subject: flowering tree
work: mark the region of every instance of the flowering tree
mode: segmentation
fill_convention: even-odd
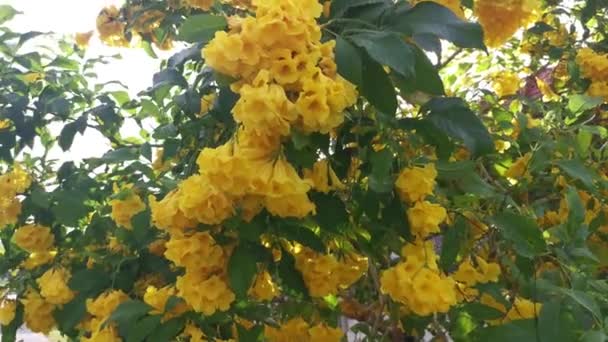
[[[83,58],[90,34],[77,34],[74,42],[59,42],[60,52],[24,52],[22,46],[39,32],[15,33],[3,26],[0,42],[0,160],[0,240],[2,244],[0,302],[1,341],[13,341],[20,325],[45,334],[56,330],[70,339],[86,341],[323,341],[358,340],[381,341],[425,340],[486,341],[605,341],[607,337],[608,151],[605,104],[608,95],[608,21],[605,1],[475,0],[400,1],[384,0],[231,0],[130,0],[122,7],[103,8],[97,20],[98,36],[108,45],[143,48],[153,57],[156,49],[171,49],[176,42],[188,46],[163,62],[149,89],[132,98],[124,91],[95,84],[92,66],[105,60]],[[75,135],[95,132],[111,143],[112,149],[99,158],[70,160]],[[140,127],[139,138],[125,138],[120,131],[127,121]],[[16,15],[12,7],[0,5],[0,24]],[[68,158],[62,163],[49,157],[59,147]]]

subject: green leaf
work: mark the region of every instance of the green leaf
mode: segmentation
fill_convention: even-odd
[[[392,175],[393,153],[388,149],[386,148],[377,152],[373,152],[370,157],[370,161],[372,165],[372,171],[369,177],[369,186],[374,192],[381,193],[388,193],[392,191],[394,182]]]
[[[460,98],[434,98],[422,107],[422,111],[429,112],[427,119],[431,121],[437,128],[449,136],[462,140],[465,145],[473,155],[477,156],[492,153],[494,150],[494,143],[492,137],[483,123],[468,107]]]
[[[13,8],[12,6],[8,5],[0,5],[0,24],[2,24],[10,20],[17,14],[21,13]]]
[[[154,330],[147,338],[147,342],[160,342],[173,341],[175,337],[182,331],[185,325],[185,319],[180,317],[172,319],[163,323]]]
[[[302,225],[296,223],[292,223],[288,221],[284,224],[280,224],[277,228],[279,235],[289,240],[295,241],[300,243],[305,246],[322,253],[326,251],[326,248],[322,241],[313,231],[306,227]]]
[[[162,315],[154,315],[145,317],[138,321],[134,324],[129,327],[127,334],[126,342],[138,342],[145,341],[148,336],[156,329],[160,326],[161,322]]]
[[[358,46],[366,50],[370,57],[380,64],[385,65],[405,77],[413,77],[415,70],[415,54],[414,50],[400,35],[391,32],[369,31],[365,31],[361,30],[349,37],[352,42]]]
[[[152,161],[152,149],[150,143],[145,142],[147,143],[142,144],[140,148],[140,154],[149,161]]]
[[[421,49],[414,47],[415,57],[415,73],[410,77],[400,77],[396,75],[394,76],[395,82],[398,88],[405,93],[410,93],[415,91],[419,91],[434,95],[445,95],[445,92],[443,82],[440,77],[438,71]]]
[[[177,136],[178,133],[177,128],[173,123],[169,123],[158,127],[159,128],[156,128],[153,134],[153,138],[161,140],[169,138],[173,138]]]
[[[123,147],[115,150],[110,151],[106,153],[102,156],[101,160],[107,163],[118,163],[126,161],[135,160],[139,158],[140,154],[138,148],[132,147]]]
[[[477,341],[508,342],[519,341],[536,341],[537,339],[535,321],[531,318],[526,320],[517,320],[501,325],[487,327],[479,329],[474,332],[475,338],[472,340]]]
[[[95,296],[109,286],[111,282],[109,274],[105,271],[99,268],[94,268],[92,269],[84,269],[74,272],[68,283],[69,287],[73,290],[85,295]]]
[[[344,38],[337,36],[336,39],[335,54],[335,58],[339,74],[347,80],[361,88],[363,76],[363,62],[358,50],[354,45]]]
[[[564,319],[565,310],[566,308],[560,300],[553,300],[548,302],[543,303],[538,319],[538,326],[540,342],[567,342],[575,340],[574,332],[576,328],[571,325],[570,322]]]
[[[88,116],[84,115],[79,118],[73,122],[66,124],[62,130],[58,139],[58,143],[62,150],[65,151],[69,150],[73,142],[76,132],[83,134],[86,129]]]
[[[86,205],[87,195],[78,190],[59,190],[54,196],[55,204],[51,210],[55,217],[57,222],[72,227],[77,226],[80,219],[88,214],[91,209]]]
[[[316,205],[316,212],[315,219],[323,231],[332,232],[338,232],[340,227],[348,222],[349,215],[348,214],[344,202],[337,196],[326,194],[316,193],[311,195],[311,198]]]
[[[281,259],[278,266],[278,274],[281,279],[282,284],[284,289],[289,289],[296,292],[308,297],[308,291],[305,285],[303,278],[301,274],[295,267],[295,260],[293,256],[287,250],[283,250]]]
[[[558,288],[560,292],[564,294],[569,297],[590,313],[592,314],[597,323],[602,323],[602,313],[600,308],[596,300],[592,296],[587,293],[581,291],[562,288]]]
[[[568,204],[568,217],[567,224],[571,233],[573,233],[584,223],[585,217],[585,207],[575,187],[568,187],[566,194],[566,200]]]
[[[448,271],[454,267],[458,255],[465,241],[467,232],[469,228],[466,220],[461,216],[457,216],[453,226],[447,229],[442,241],[440,260],[439,264],[443,270]]]
[[[466,311],[470,315],[477,320],[494,320],[503,318],[505,314],[495,308],[476,302],[471,302],[463,305],[462,310]]]
[[[504,212],[494,217],[492,220],[504,238],[512,243],[515,250],[519,255],[531,259],[545,252],[546,250],[546,244],[543,238],[541,230],[533,219],[511,212]]]
[[[386,21],[385,25],[386,29],[403,33],[407,35],[434,35],[442,39],[449,41],[462,48],[475,48],[485,50],[485,46],[483,40],[483,30],[479,24],[464,21],[457,16],[449,9],[434,2],[425,1],[419,3],[412,8],[404,5],[393,12]]]
[[[370,58],[366,58],[364,62],[363,83],[361,91],[363,96],[378,110],[384,114],[392,116],[395,114],[397,107],[396,91],[389,77],[381,65],[374,61]]]
[[[184,21],[179,29],[179,33],[176,38],[190,43],[206,42],[210,40],[214,37],[216,31],[224,30],[227,26],[227,22],[224,16],[213,15],[209,14],[200,14],[189,17]]]
[[[585,95],[580,94],[576,94],[570,96],[568,104],[568,109],[574,114],[578,114],[590,109],[592,109],[602,104],[604,101],[602,97],[593,97]]]
[[[587,331],[581,338],[580,341],[583,342],[604,342],[608,341],[608,336],[603,331],[597,330]]]
[[[117,322],[120,326],[129,326],[135,323],[138,319],[146,314],[154,308],[140,300],[134,300],[130,299],[118,305],[112,313],[105,322],[104,324],[108,324],[113,322]]]
[[[262,325],[257,325],[249,329],[247,329],[241,325],[237,324],[238,337],[240,342],[256,342],[260,341],[263,336],[263,332],[264,328]]]
[[[149,243],[153,241],[155,237],[155,232],[151,225],[150,221],[151,215],[150,209],[147,209],[138,213],[132,217],[131,221],[133,229],[132,230],[133,237],[135,238],[136,246],[139,249],[145,249]]]
[[[579,160],[574,159],[572,160],[564,160],[556,162],[557,166],[559,167],[571,177],[579,180],[586,186],[590,189],[594,187],[594,181],[599,178],[596,172],[591,170],[585,166],[583,162]]]
[[[334,0],[331,2],[330,13],[331,17],[334,18],[343,16],[349,9],[362,6],[379,3],[383,3],[385,0]]]
[[[87,296],[81,293],[69,303],[65,304],[54,311],[53,315],[60,328],[62,332],[70,331],[84,318],[87,313],[86,304]]]
[[[249,246],[248,243],[241,241],[230,258],[228,265],[228,275],[230,282],[230,286],[238,298],[245,298],[257,272],[257,256]]]

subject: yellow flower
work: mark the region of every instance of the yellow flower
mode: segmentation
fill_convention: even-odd
[[[181,302],[171,309],[170,311],[166,312],[165,308],[170,297],[176,295],[176,291],[174,287],[168,286],[159,289],[153,286],[149,286],[146,291],[143,297],[144,302],[152,307],[154,309],[149,314],[164,314],[163,320],[167,320],[179,316],[188,310],[188,309],[185,303]]]
[[[8,225],[15,224],[18,222],[18,217],[21,212],[21,202],[17,198],[13,197],[6,198],[0,195],[0,229],[4,229],[3,228]]]
[[[90,40],[93,34],[93,30],[88,32],[78,33],[75,34],[75,40],[77,45],[82,48],[88,46]]]
[[[413,0],[411,5],[415,5],[418,3],[428,1],[434,2],[444,6],[445,7],[449,8],[452,12],[462,19],[465,19],[464,11],[462,9],[460,0]]]
[[[0,325],[4,325],[5,326],[10,324],[13,320],[15,316],[16,309],[17,303],[15,300],[11,300],[5,298],[0,300]]]
[[[68,270],[61,268],[51,268],[45,272],[42,276],[37,279],[37,282],[40,288],[40,294],[50,303],[59,305],[68,303],[74,298],[75,294],[68,286],[68,282],[71,276]]]
[[[210,10],[214,2],[214,0],[186,0],[186,4],[191,7],[204,10],[205,11]]]
[[[193,270],[208,274],[222,269],[225,259],[224,252],[221,246],[217,245],[212,236],[207,232],[198,232],[191,236],[183,236],[185,237],[173,236],[166,244],[166,249],[165,256],[168,260],[173,261],[178,267],[184,267],[189,270]]]
[[[273,281],[269,273],[265,270],[257,275],[253,285],[249,291],[249,295],[255,299],[261,301],[267,301],[271,300],[276,297],[279,293],[279,289]]]
[[[103,293],[94,299],[87,299],[86,304],[87,312],[93,316],[104,320],[109,317],[114,310],[123,302],[127,301],[129,298],[125,293],[119,290],[111,290],[111,291]]]
[[[179,184],[178,199],[179,208],[186,218],[196,220],[201,223],[211,225],[220,223],[234,214],[233,201],[223,192],[218,189],[205,177],[201,175],[193,175],[183,181]]]
[[[216,94],[214,93],[203,95],[200,101],[200,106],[201,108],[199,114],[200,116],[207,114],[212,108],[216,98]]]
[[[173,191],[165,196],[163,200],[159,202],[151,194],[149,197],[149,202],[152,214],[152,221],[156,227],[172,232],[180,232],[188,228],[196,226],[196,221],[185,216],[183,212],[179,208],[179,191]]]
[[[195,271],[190,273],[187,269],[185,275],[178,277],[176,284],[178,295],[184,299],[188,305],[190,305],[194,311],[202,313],[207,316],[213,314],[217,311],[225,311],[229,309],[231,304],[235,299],[235,295],[228,287],[225,281],[216,275],[207,278],[204,273]]]
[[[128,46],[129,42],[125,36],[125,30],[126,24],[120,20],[120,12],[118,8],[112,5],[103,9],[99,14],[96,20],[96,24],[101,40],[105,43],[111,46]]]
[[[528,169],[530,161],[533,155],[529,152],[523,156],[517,159],[509,168],[505,173],[505,177],[517,180],[527,174]]]
[[[536,20],[540,12],[541,2],[538,0],[475,0],[474,11],[484,31],[485,43],[490,47],[499,47],[514,35],[520,28],[525,27]]]
[[[24,307],[24,320],[27,327],[34,332],[37,332],[45,334],[49,333],[56,323],[53,314],[55,307],[54,305],[46,301],[36,292],[30,289],[26,294],[24,299],[20,299]]]
[[[130,230],[132,227],[131,219],[137,214],[145,210],[145,204],[138,195],[131,190],[132,185],[126,185],[122,191],[126,191],[128,192],[123,199],[112,199],[109,203],[112,209],[111,216],[112,218],[118,225]],[[115,192],[119,192],[119,190],[115,185]]]
[[[324,324],[319,324],[309,329],[310,342],[311,341],[336,342],[340,342],[345,334],[338,328],[333,328],[328,326]]]
[[[412,207],[408,209],[407,214],[411,232],[417,237],[424,238],[431,234],[440,232],[439,226],[447,217],[447,213],[445,209],[439,205],[431,203],[427,201],[421,201],[423,202],[418,202]]]
[[[206,336],[204,334],[197,326],[190,322],[185,326],[185,327],[182,333],[183,336],[189,337],[189,341],[192,342],[207,342]]]
[[[56,251],[50,251],[46,252],[32,252],[26,260],[22,262],[21,267],[27,270],[31,270],[38,267],[49,263],[54,260],[57,253]]]
[[[326,158],[315,163],[312,170],[307,169],[303,169],[304,179],[310,182],[315,190],[321,192],[326,193],[332,190],[341,190],[346,189],[344,185],[337,176],[334,171],[329,164],[329,162]]]
[[[400,197],[404,202],[411,203],[422,200],[427,196],[433,193],[433,191],[437,174],[434,164],[428,164],[423,167],[417,167],[407,168],[401,171],[395,183],[395,186]]]
[[[493,80],[493,86],[494,90],[499,97],[511,96],[516,94],[520,88],[520,77],[516,73],[508,71],[502,71],[502,72],[494,74],[492,78]]]
[[[509,320],[530,319],[534,318],[538,316],[542,307],[542,303],[536,303],[524,298],[516,297],[512,307],[507,314],[506,318]]]
[[[276,328],[268,326],[265,326],[264,334],[266,339],[270,342],[295,342],[297,341],[306,342],[310,341],[308,334],[309,326],[307,322],[302,319],[303,318],[298,317],[290,320],[279,327],[281,328]]]
[[[12,125],[12,121],[9,119],[0,119],[0,130],[4,130],[11,127]]]
[[[13,236],[16,245],[25,250],[31,252],[48,252],[54,243],[54,236],[51,232],[50,228],[44,226],[33,224],[20,227],[16,230]]]

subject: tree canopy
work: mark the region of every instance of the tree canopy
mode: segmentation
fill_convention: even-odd
[[[46,33],[12,31],[8,23],[19,12],[0,4],[0,322],[2,342],[14,341],[21,325],[45,335],[57,330],[67,341],[402,341],[406,340],[467,341],[606,341],[608,332],[608,127],[608,2],[604,0],[397,0],[126,0],[123,6],[100,9],[96,31],[55,39],[56,44],[45,49],[26,48]],[[107,45],[144,50],[154,59],[158,50],[174,50],[173,56],[160,62],[148,88],[135,96],[118,82],[98,84],[94,66],[114,60],[85,54],[89,39],[100,39]],[[104,155],[82,159],[73,153],[75,136],[105,139],[112,147]]]

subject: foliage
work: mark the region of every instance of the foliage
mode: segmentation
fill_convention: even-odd
[[[13,341],[21,324],[44,334],[57,330],[69,339],[88,341],[200,341],[204,340],[335,341],[355,336],[372,341],[397,341],[408,337],[479,341],[493,340],[602,341],[607,338],[608,151],[607,147],[608,51],[606,1],[543,1],[505,0],[450,1],[332,0],[321,4],[314,0],[150,1],[130,0],[120,8],[104,8],[97,19],[98,37],[109,45],[143,48],[153,57],[156,50],[186,45],[163,63],[147,90],[133,97],[118,84],[95,84],[94,65],[113,62],[111,58],[85,59],[86,33],[43,50],[30,48],[43,32],[12,32],[5,23],[18,13],[9,6],[0,6],[0,235],[2,249],[0,315],[3,341]],[[103,156],[81,160],[73,154],[75,141],[96,134],[112,146]],[[125,135],[126,126],[138,127],[138,137]]]

